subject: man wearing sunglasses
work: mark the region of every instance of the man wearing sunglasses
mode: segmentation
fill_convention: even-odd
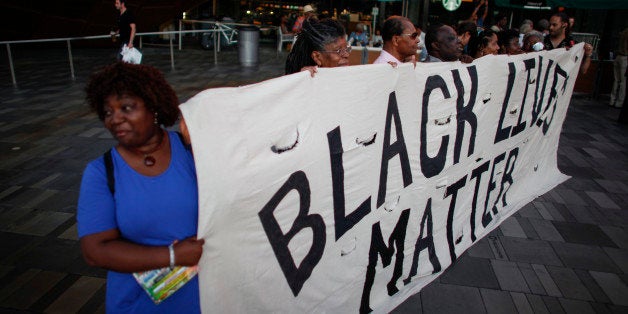
[[[373,64],[379,64],[384,63],[397,64],[415,60],[417,52],[419,40],[419,34],[416,30],[412,22],[407,18],[399,16],[390,16],[384,23],[382,27],[382,34],[384,45],[379,57],[375,60]]]

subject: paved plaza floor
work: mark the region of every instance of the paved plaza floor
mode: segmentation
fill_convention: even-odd
[[[527,205],[467,251],[443,275],[398,307],[395,313],[628,313],[628,126],[616,123],[620,110],[608,107],[605,100],[591,100],[585,95],[575,95],[572,100],[561,136],[558,157],[559,168],[572,178]],[[63,49],[37,49],[16,47],[14,51],[17,88],[12,85],[6,54],[0,54],[0,208],[0,312],[38,312],[85,313],[104,312],[105,271],[86,266],[81,256],[76,231],[76,206],[81,175],[87,162],[99,156],[115,143],[85,103],[84,84],[93,70],[113,60],[114,52],[108,49],[73,49],[76,80],[71,80],[67,52]],[[272,46],[261,46],[259,67],[240,68],[236,49],[226,49],[220,52],[216,66],[211,52],[198,49],[175,50],[175,70],[171,70],[169,50],[165,48],[146,47],[143,63],[156,66],[163,71],[183,102],[203,89],[213,87],[246,85],[282,75],[286,52],[278,53]]]

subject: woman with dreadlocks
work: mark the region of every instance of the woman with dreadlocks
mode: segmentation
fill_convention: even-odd
[[[349,65],[349,56],[351,52],[351,47],[346,40],[346,33],[344,28],[338,21],[330,19],[323,19],[319,21],[314,19],[309,19],[303,22],[302,30],[297,36],[296,42],[287,58],[285,70],[286,74],[290,74],[305,70],[311,71],[313,75],[316,71],[316,67],[332,67],[345,66]]]

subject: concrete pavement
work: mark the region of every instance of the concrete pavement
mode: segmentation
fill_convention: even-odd
[[[572,178],[526,206],[466,252],[441,277],[399,306],[395,313],[628,313],[628,126],[615,123],[620,109],[610,108],[603,102],[576,95],[572,101],[560,140],[558,167]],[[74,49],[76,81],[71,81],[66,50],[14,49],[18,88],[13,88],[6,61],[0,68],[0,234],[0,312],[104,312],[105,272],[87,266],[82,260],[76,234],[76,205],[81,174],[87,162],[99,156],[115,142],[85,103],[83,88],[89,73],[112,60],[114,51],[106,49]],[[145,48],[143,63],[156,66],[163,71],[183,102],[201,90],[211,87],[244,85],[282,75],[286,53],[277,54],[273,46],[261,46],[259,68],[247,69],[238,66],[236,50],[226,49],[219,55],[219,64],[214,66],[211,52],[195,49],[176,50],[175,71],[171,71],[168,50],[163,48]]]

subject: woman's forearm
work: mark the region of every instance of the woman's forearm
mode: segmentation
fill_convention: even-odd
[[[133,243],[125,240],[119,237],[119,233],[116,229],[82,237],[81,240],[81,246],[83,253],[85,259],[89,265],[103,268],[119,272],[134,272],[143,271],[171,266],[171,260],[168,246],[150,246]],[[189,238],[177,243],[173,246],[173,261],[175,266],[192,266],[197,264],[202,252],[203,240],[197,240],[194,238]]]

